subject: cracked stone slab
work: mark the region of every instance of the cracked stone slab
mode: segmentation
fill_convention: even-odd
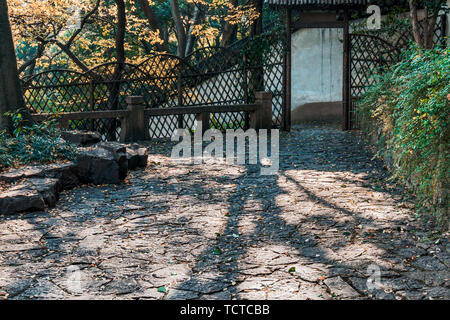
[[[402,190],[389,186],[388,175],[381,163],[366,150],[358,132],[345,132],[330,126],[301,125],[293,127],[290,133],[280,133],[280,171],[275,176],[260,176],[258,166],[230,164],[182,164],[172,162],[170,158],[172,143],[168,141],[150,141],[143,144],[149,155],[143,154],[149,165],[128,175],[127,180],[118,185],[80,185],[73,190],[61,192],[60,199],[53,209],[0,217],[0,292],[8,294],[10,299],[152,299],[444,299],[449,293],[448,257],[448,233],[425,243],[423,239],[438,237],[428,225],[414,219],[413,206],[408,205]],[[70,267],[80,271],[81,292],[71,292],[67,286]],[[380,289],[368,291],[367,282],[373,274],[373,266],[380,269]],[[56,179],[60,176],[49,176],[43,178]]]
[[[326,273],[326,271],[320,270],[306,266],[300,265],[296,264],[298,265],[289,266],[289,268],[287,271],[291,270],[291,274],[296,277],[300,278],[302,280],[310,282],[317,282],[322,278],[320,277],[325,277]]]
[[[345,282],[342,278],[338,276],[338,277],[329,278],[324,280],[324,284],[327,286],[330,291],[330,293],[339,297],[346,298],[354,298],[359,296],[359,294],[355,289]]]
[[[203,279],[191,279],[182,283],[177,289],[181,290],[197,292],[203,294],[210,294],[222,291],[230,285],[230,283],[222,281],[210,281]]]

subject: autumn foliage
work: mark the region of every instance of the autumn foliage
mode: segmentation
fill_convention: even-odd
[[[168,1],[134,0],[7,0],[11,24],[16,47],[20,75],[29,74],[52,67],[68,68],[83,71],[102,63],[120,60],[120,51],[124,52],[125,61],[139,63],[155,52],[166,52],[183,57],[200,47],[221,45],[226,46],[231,42],[245,36],[253,22],[259,15],[252,3],[241,3],[237,0],[174,0]]]

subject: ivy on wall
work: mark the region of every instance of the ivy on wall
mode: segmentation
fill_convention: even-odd
[[[403,60],[383,73],[375,76],[377,81],[366,93],[360,105],[360,112],[364,122],[373,123],[375,128],[381,128],[381,138],[384,142],[383,152],[387,152],[392,157],[394,176],[408,183],[413,187],[422,210],[432,209],[443,225],[447,225],[449,220],[448,205],[448,194],[450,175],[450,53],[448,48],[438,48],[431,50],[423,50],[416,48],[412,48],[403,54]]]

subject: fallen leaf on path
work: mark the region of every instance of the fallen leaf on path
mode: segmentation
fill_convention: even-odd
[[[167,291],[167,289],[163,286],[159,287],[158,287],[157,291],[162,293],[166,293]]]

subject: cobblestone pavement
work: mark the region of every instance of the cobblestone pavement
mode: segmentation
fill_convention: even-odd
[[[118,186],[86,186],[64,193],[56,208],[46,212],[0,217],[0,298],[17,299],[31,298],[52,299],[354,299],[429,299],[450,298],[448,234],[437,236],[423,220],[416,220],[412,204],[402,198],[402,192],[386,183],[387,173],[379,161],[372,158],[356,133],[343,132],[330,126],[307,125],[293,128],[292,133],[281,133],[280,170],[277,176],[261,176],[256,165],[182,165],[169,161],[170,147],[167,143],[152,144],[148,169],[131,173],[127,182]]]

